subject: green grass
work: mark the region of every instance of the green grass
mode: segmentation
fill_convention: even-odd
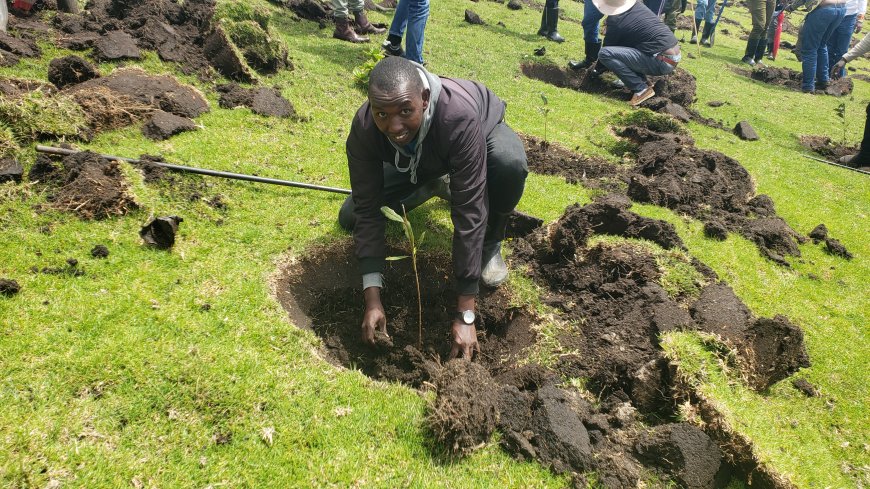
[[[358,372],[333,367],[316,357],[317,338],[295,328],[272,296],[272,280],[278,266],[313,243],[344,236],[335,223],[340,195],[186,176],[177,184],[158,187],[132,182],[142,209],[126,217],[91,223],[38,207],[45,198],[36,188],[7,185],[0,187],[0,276],[17,279],[24,289],[17,297],[0,300],[0,485],[10,487],[46,486],[53,480],[72,487],[160,486],[167,487],[307,487],[311,486],[432,487],[560,487],[568,483],[533,463],[515,463],[494,444],[464,460],[448,464],[435,455],[422,423],[425,399],[405,387],[370,381]],[[733,234],[725,243],[706,239],[698,223],[653,206],[634,206],[636,212],[674,222],[690,253],[712,267],[758,315],[785,314],[804,329],[813,366],[799,374],[820,388],[822,398],[806,399],[784,381],[762,396],[747,390],[719,371],[695,337],[679,334],[667,353],[702,374],[699,388],[717,404],[736,429],[755,440],[762,457],[801,487],[853,487],[867,478],[868,440],[867,310],[870,192],[867,177],[802,158],[797,135],[822,134],[841,139],[841,124],[833,109],[843,100],[808,96],[758,83],[731,72],[744,47],[732,25],[732,36],[718,35],[716,47],[680,64],[699,78],[697,111],[731,125],[749,119],[762,141],[745,143],[729,133],[693,124],[687,126],[700,147],[718,150],[741,161],[792,227],[804,234],[822,221],[857,257],[849,262],[824,254],[817,245],[806,244],[790,270],[763,259],[752,244]],[[266,119],[245,110],[219,110],[212,86],[200,84],[214,110],[196,119],[204,128],[161,142],[147,141],[135,127],[100,135],[87,147],[116,155],[162,154],[170,162],[334,186],[349,186],[343,146],[351,118],[364,99],[351,74],[366,59],[366,47],[333,40],[330,32],[255,0],[250,4],[275,12],[269,26],[289,47],[295,70],[264,79],[290,99],[307,122]],[[519,63],[545,42],[535,34],[541,15],[529,9],[514,12],[493,1],[471,5],[489,24],[472,27],[461,20],[467,3],[449,0],[432,4],[424,55],[434,73],[482,80],[508,103],[508,122],[521,132],[544,137],[539,93],[548,98],[547,138],[586,154],[610,157],[614,113],[627,111],[625,103],[548,86],[520,75]],[[589,201],[590,191],[553,177],[531,175],[519,209],[552,221],[571,203]],[[170,253],[142,248],[137,231],[152,213],[184,216],[178,243]],[[580,23],[561,22],[566,44],[547,43],[547,59],[560,65],[582,54]],[[411,217],[435,228],[426,245],[447,248],[449,217],[444,206],[426,205]],[[849,141],[859,141],[870,85],[856,79],[854,96],[846,100]],[[48,60],[67,51],[47,47],[45,57],[0,70],[0,75],[45,79]],[[30,267],[59,266],[69,257],[79,258],[85,277],[33,274]],[[222,193],[230,208],[221,212],[187,196],[195,190],[207,198]],[[175,71],[152,54],[141,65],[153,73]],[[88,251],[99,242],[112,252],[106,261],[91,258]],[[562,2],[568,17],[582,18],[582,4]],[[745,10],[734,6],[725,15],[749,25]],[[776,65],[798,66],[785,51]],[[719,109],[706,106],[709,99],[729,102]],[[867,68],[870,63],[860,59],[850,65]],[[372,12],[374,22],[390,18]],[[264,430],[275,430],[269,445]]]

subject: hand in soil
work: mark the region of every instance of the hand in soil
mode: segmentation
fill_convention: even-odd
[[[475,325],[467,325],[459,321],[453,321],[451,334],[452,338],[452,345],[450,358],[456,358],[460,357],[466,359],[471,360],[472,356],[475,351],[480,352],[477,338]]]
[[[377,287],[370,287],[365,290],[366,309],[362,323],[362,341],[370,345],[376,346],[384,341],[376,341],[376,330],[380,338],[389,337],[386,330],[386,317],[384,309],[380,300],[380,289]]]

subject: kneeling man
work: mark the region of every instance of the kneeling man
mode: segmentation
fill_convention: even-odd
[[[423,66],[400,57],[386,57],[371,71],[368,98],[353,119],[346,146],[352,193],[338,213],[341,226],[353,232],[363,285],[365,310],[362,326],[362,340],[373,344],[375,330],[386,332],[386,316],[380,297],[385,256],[385,218],[379,209],[386,205],[401,213],[402,204],[408,211],[436,195],[449,199],[454,230],[452,247],[453,267],[457,293],[456,314],[451,322],[452,356],[470,357],[478,347],[476,333],[476,296],[481,282],[494,288],[506,280],[508,271],[500,252],[508,217],[522,196],[528,169],[523,143],[504,121],[505,103],[483,85],[469,80],[442,78],[428,72]]]
[[[679,44],[673,32],[651,11],[641,2],[634,0],[592,0],[597,9],[607,16],[606,25],[606,32],[602,47],[598,55],[599,64],[612,71],[633,93],[630,105],[636,106],[656,95],[653,89],[648,83],[644,75],[660,76],[672,74],[681,58]]]

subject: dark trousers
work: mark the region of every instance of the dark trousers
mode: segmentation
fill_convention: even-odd
[[[528,168],[525,150],[522,142],[517,135],[506,123],[502,122],[496,126],[487,138],[487,188],[489,213],[484,245],[504,240],[507,218],[516,206],[523,194]],[[426,181],[418,181],[417,185],[410,182],[408,173],[401,173],[391,164],[384,164],[384,204],[400,212],[403,203],[407,212],[437,195],[446,174]],[[348,230],[352,230],[355,223],[353,196],[349,196],[344,202],[339,212],[339,225]]]

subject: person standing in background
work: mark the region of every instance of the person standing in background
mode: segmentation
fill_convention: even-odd
[[[382,47],[387,56],[398,56],[425,65],[422,57],[425,27],[429,16],[429,0],[399,0],[395,14],[391,23],[387,39],[383,42]],[[406,47],[404,51],[401,47],[401,42],[407,28]]]

